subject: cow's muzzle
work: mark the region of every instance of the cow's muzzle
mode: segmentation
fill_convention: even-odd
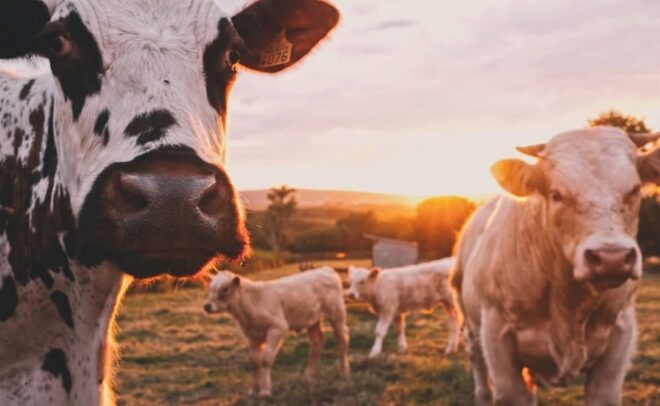
[[[81,211],[79,238],[80,242],[79,255],[81,262],[97,262],[106,259],[118,265],[122,271],[139,278],[145,278],[167,273],[176,276],[188,276],[196,273],[220,254],[233,259],[241,257],[249,247],[249,242],[233,187],[223,170],[203,162],[189,149],[163,149],[144,155],[129,163],[112,165],[100,176]]]
[[[582,263],[585,270],[581,279],[587,281],[599,290],[614,288],[618,287],[630,279],[639,279],[641,276],[641,255],[637,246],[607,245],[595,248],[585,248],[582,252]]]

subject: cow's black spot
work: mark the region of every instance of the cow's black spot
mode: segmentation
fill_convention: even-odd
[[[13,58],[26,56],[32,53],[33,39],[50,19],[49,11],[45,3],[39,0],[5,0],[0,3],[0,59]]]
[[[64,388],[67,393],[70,393],[72,386],[72,379],[70,371],[68,367],[66,354],[60,349],[54,348],[47,353],[41,368],[45,371],[50,373],[56,377],[60,377]]]
[[[2,286],[0,289],[0,321],[6,321],[13,315],[18,304],[18,299],[16,287],[14,280],[11,276],[5,276],[2,281]]]
[[[54,176],[57,165],[57,155],[55,146],[54,131],[54,100],[51,98],[50,108],[48,122],[47,141],[42,164],[42,177],[45,178]]]
[[[225,62],[225,58],[223,56],[228,50],[232,40],[236,34],[231,24],[227,18],[222,18],[218,24],[218,36],[206,47],[203,57],[203,67],[205,75],[207,96],[209,102],[225,121],[226,117],[227,103],[227,99],[236,75],[235,70]]]
[[[51,293],[50,297],[53,302],[56,306],[57,310],[67,326],[74,329],[74,322],[73,318],[72,311],[68,298],[62,291],[56,290]]]
[[[128,125],[125,130],[125,135],[132,137],[137,137],[137,143],[141,145],[161,139],[169,128],[176,124],[176,120],[169,111],[160,109],[137,115]]]
[[[103,145],[107,145],[109,141],[109,128],[108,130],[109,111],[105,108],[98,116],[95,122],[94,127],[94,133],[98,136],[103,136]]]
[[[73,42],[74,48],[70,55],[64,58],[51,58],[50,63],[53,74],[59,79],[65,98],[71,101],[74,121],[77,120],[84,106],[86,98],[99,92],[101,88],[101,79],[103,72],[102,57],[97,44],[92,34],[88,31],[77,12],[73,11],[66,17],[60,20]]]
[[[73,231],[67,232],[63,239],[64,244],[66,253],[69,258],[74,258],[76,251],[76,233]]]
[[[33,85],[35,81],[36,80],[32,79],[27,82],[22,88],[19,94],[19,96],[20,100],[24,100],[28,96]]]
[[[32,136],[28,138],[22,128],[14,134],[13,145],[16,149],[27,142],[27,160],[17,160],[16,154],[5,156],[0,162],[0,208],[0,233],[5,233],[10,249],[7,257],[15,282],[24,285],[34,279],[40,280],[49,290],[54,284],[53,273],[60,273],[70,280],[74,279],[67,256],[59,241],[59,235],[72,231],[75,225],[68,195],[63,189],[55,187],[54,176],[57,164],[54,131],[51,124],[53,107],[51,103],[47,132],[44,109],[47,99],[29,114]],[[34,188],[45,178],[46,196],[33,204],[32,199]]]

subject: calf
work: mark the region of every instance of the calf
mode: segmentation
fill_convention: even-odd
[[[466,320],[477,404],[535,404],[534,380],[558,384],[579,373],[586,372],[586,403],[590,405],[620,405],[623,380],[635,349],[636,338],[635,299],[642,271],[642,259],[636,240],[641,184],[649,181],[658,184],[660,173],[660,148],[641,154],[635,148],[652,140],[659,135],[629,135],[615,128],[600,127],[558,134],[546,144],[518,149],[539,159],[532,165],[520,160],[501,160],[493,166],[493,174],[501,186],[516,197],[500,197],[478,209],[462,232],[457,248],[456,262],[450,280]]]
[[[318,0],[259,0],[232,17],[225,14],[211,0],[5,0],[0,3],[0,59],[36,55],[49,59],[50,71],[31,79],[0,72],[0,405],[95,405],[112,402],[107,371],[114,362],[111,356],[113,320],[127,277],[146,278],[168,273],[177,276],[193,275],[220,255],[230,259],[242,258],[250,246],[235,192],[224,169],[228,93],[240,68],[272,73],[294,65],[335,26],[339,16],[334,7]]]
[[[384,339],[393,320],[398,333],[398,348],[400,352],[405,352],[407,348],[407,342],[405,332],[405,318],[407,313],[422,310],[430,310],[441,304],[447,312],[450,334],[446,348],[446,353],[456,352],[460,340],[460,320],[454,306],[448,284],[448,275],[452,262],[452,258],[445,258],[440,260],[415,265],[383,270],[375,267],[371,270],[352,266],[348,269],[350,286],[347,296],[353,299],[362,299],[368,302],[372,311],[379,316],[375,331],[376,338],[370,353],[370,357],[375,357],[381,354]]]
[[[235,318],[239,327],[249,342],[250,358],[253,368],[252,392],[265,396],[271,395],[271,369],[284,338],[289,331],[301,331],[306,329],[309,336],[310,346],[306,377],[314,377],[323,347],[324,338],[322,328],[322,319],[327,319],[333,329],[340,357],[340,369],[347,376],[349,372],[348,349],[349,335],[343,298],[341,280],[332,268],[326,267],[266,282],[254,282],[227,271],[221,272],[212,278],[208,297],[203,308],[208,313],[226,311]]]

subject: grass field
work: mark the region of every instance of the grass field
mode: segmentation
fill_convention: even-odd
[[[373,341],[374,318],[363,305],[349,305],[350,348],[352,372],[351,380],[344,380],[338,375],[334,341],[330,331],[326,331],[326,347],[315,383],[307,383],[302,379],[307,353],[306,335],[292,335],[286,340],[273,369],[273,398],[261,399],[247,395],[250,379],[246,343],[230,316],[208,317],[200,309],[207,292],[196,289],[183,289],[170,293],[134,294],[127,297],[120,312],[118,340],[121,346],[121,359],[117,375],[116,391],[119,405],[418,405],[469,405],[473,404],[471,375],[466,353],[447,357],[443,353],[448,332],[444,313],[440,310],[430,315],[415,315],[409,318],[408,327],[409,352],[404,355],[396,355],[396,341],[393,328],[385,343],[383,356],[375,360],[368,359],[367,354]],[[646,275],[638,302],[638,317],[640,324],[639,350],[625,384],[624,405],[660,405],[660,276]],[[540,388],[539,399],[541,405],[570,405],[583,403],[582,386],[577,382],[567,388]],[[267,279],[297,271],[296,266],[260,274],[260,278]]]

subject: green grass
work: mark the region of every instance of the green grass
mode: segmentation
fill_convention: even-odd
[[[195,289],[186,289],[169,293],[137,294],[126,297],[120,314],[118,340],[121,346],[121,358],[115,387],[119,405],[426,405],[473,405],[472,380],[466,353],[447,357],[443,353],[448,332],[444,312],[409,317],[408,328],[409,352],[404,355],[396,355],[396,339],[392,328],[385,343],[383,356],[375,360],[367,359],[376,319],[362,304],[349,305],[350,349],[352,375],[349,380],[342,379],[338,372],[335,345],[331,332],[326,328],[326,344],[318,377],[312,384],[302,379],[307,353],[306,335],[290,335],[286,340],[273,369],[273,397],[265,400],[247,395],[250,379],[246,342],[229,316],[207,317],[200,309],[207,292]],[[624,405],[660,405],[660,276],[646,275],[638,300],[638,319],[640,323],[639,348],[624,388]],[[538,402],[542,405],[569,405],[583,403],[582,387],[577,384],[564,388],[540,388]],[[265,280],[298,270],[294,266],[254,275]]]

